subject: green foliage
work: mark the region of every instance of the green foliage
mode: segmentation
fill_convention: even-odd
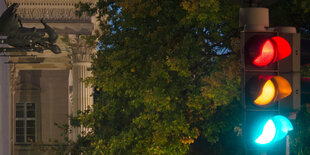
[[[310,3],[309,1],[301,0],[282,0],[277,2],[268,8],[270,8],[270,20],[271,26],[292,26],[296,27],[298,32],[301,33],[302,37],[309,38],[310,36],[310,24],[309,26],[310,20]]]
[[[198,138],[211,145],[217,145],[222,137],[237,135],[233,129],[240,124],[240,106],[238,101],[240,94],[240,61],[234,50],[237,46],[232,43],[235,37],[239,35],[237,19],[238,8],[229,1],[163,0],[154,1],[128,0],[99,0],[95,6],[79,3],[79,16],[85,11],[89,13],[97,13],[101,24],[102,34],[100,38],[100,49],[93,60],[92,69],[93,77],[87,79],[86,83],[96,88],[95,96],[96,100],[91,110],[82,113],[76,117],[71,119],[75,127],[81,125],[92,129],[85,136],[81,136],[71,149],[72,153],[97,154],[185,154],[190,151],[196,151],[194,145]]]
[[[81,37],[81,39],[84,39],[86,44],[86,46],[94,48],[96,48],[98,45],[97,39],[100,35],[98,30],[96,30],[94,35],[86,35]]]
[[[305,66],[301,66],[301,77],[310,77],[310,65],[303,65]]]
[[[309,111],[306,111],[306,107],[307,106],[303,105],[302,109],[298,114],[296,120],[293,122],[294,130],[290,136],[290,148],[291,154],[301,155],[305,155],[310,154],[310,145],[309,147],[310,137],[309,133],[310,131],[310,115]]]

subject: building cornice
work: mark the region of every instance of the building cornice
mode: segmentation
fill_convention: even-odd
[[[18,3],[19,5],[19,9],[18,7],[17,13],[21,18],[23,22],[39,22],[41,18],[42,20],[43,18],[46,22],[65,23],[91,23],[91,17],[90,17],[85,14],[80,17],[76,16],[75,12],[76,10],[75,5],[79,3],[80,2],[86,2],[95,4],[98,0],[39,0],[41,1],[35,0],[6,0],[7,5],[9,6],[13,4],[14,3]]]

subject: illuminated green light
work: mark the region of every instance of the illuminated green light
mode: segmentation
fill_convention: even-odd
[[[270,118],[264,126],[262,134],[255,140],[256,143],[261,144],[266,144],[272,141],[274,138],[276,134],[276,128],[274,123]]]
[[[293,129],[293,127],[290,121],[285,117],[280,115],[275,115],[277,116],[274,116],[266,122],[263,128],[263,130],[262,134],[254,141],[258,144],[269,144],[267,143],[278,141],[282,139],[287,135],[288,131],[294,130]]]

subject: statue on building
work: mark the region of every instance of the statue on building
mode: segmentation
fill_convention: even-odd
[[[14,48],[7,48],[6,51],[35,51],[41,53],[45,50],[48,49],[52,51],[52,52],[56,54],[61,53],[60,49],[55,43],[58,37],[57,33],[48,25],[41,18],[41,23],[43,24],[44,28],[42,29],[38,29],[34,27],[33,28],[29,28],[23,27],[23,25],[20,19],[16,13],[16,11],[19,5],[15,3],[8,8],[6,10],[1,16],[0,19],[0,36],[7,36],[5,43],[13,47]]]

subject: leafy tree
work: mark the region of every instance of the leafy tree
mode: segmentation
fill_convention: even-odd
[[[294,128],[294,133],[293,131],[290,137],[290,150],[291,154],[295,155],[305,155],[310,154],[310,145],[309,147],[310,138],[309,134],[310,130],[310,113],[306,111],[306,106],[304,105],[302,105],[302,109],[301,110],[298,114],[296,119],[297,120],[293,122]]]
[[[100,49],[93,60],[92,69],[93,77],[85,81],[97,89],[95,95],[96,100],[91,110],[82,113],[71,122],[91,128],[93,130],[80,138],[73,147],[74,153],[100,154],[184,154],[197,151],[199,140],[215,146],[225,134],[236,135],[234,128],[240,124],[240,113],[239,101],[240,73],[239,60],[236,52],[232,49],[239,33],[237,19],[238,7],[229,1],[179,0],[158,0],[154,1],[128,0],[99,0],[95,6],[79,3],[80,12],[97,13],[103,33],[99,40],[101,41]],[[218,148],[223,148],[223,145],[217,145]]]

